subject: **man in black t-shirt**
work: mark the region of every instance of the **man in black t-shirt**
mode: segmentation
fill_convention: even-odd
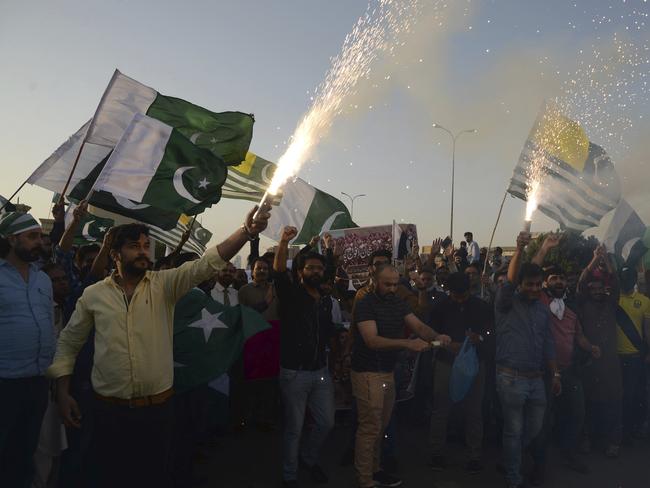
[[[292,280],[286,268],[288,244],[298,233],[295,227],[285,227],[276,253],[273,267],[275,272],[274,281],[279,306],[281,343],[279,383],[284,409],[283,446],[283,487],[288,488],[298,487],[297,474],[299,463],[310,472],[312,480],[316,483],[326,483],[329,479],[317,463],[319,451],[334,423],[334,388],[326,363],[326,346],[335,333],[331,315],[332,303],[330,297],[321,297],[320,287],[324,277],[326,261],[322,255],[311,252],[302,254],[295,265],[297,270],[296,281]],[[304,418],[308,407],[313,421],[313,426],[301,443]]]
[[[475,296],[471,295],[469,277],[465,273],[457,272],[448,276],[447,285],[450,293],[448,299],[437,304],[432,311],[432,326],[437,330],[450,336],[453,342],[445,349],[438,351],[435,363],[433,407],[430,426],[430,441],[433,453],[431,465],[435,471],[442,471],[446,466],[443,452],[446,442],[448,417],[453,404],[449,392],[449,382],[453,363],[466,338],[477,348],[480,367],[472,386],[462,402],[465,414],[465,436],[469,454],[467,469],[470,473],[478,473],[482,468],[480,461],[483,433],[482,404],[485,376],[482,349],[483,339],[487,337],[492,327],[493,313],[488,304]]]
[[[358,325],[354,330],[355,337],[353,350],[351,379],[358,412],[358,424],[355,448],[355,466],[359,487],[364,488],[383,486],[400,486],[402,481],[381,471],[379,465],[379,451],[382,436],[390,418],[395,398],[394,370],[399,351],[403,349],[419,352],[432,348],[433,341],[439,341],[442,346],[452,342],[449,336],[439,334],[420,321],[411,311],[405,302],[395,295],[399,281],[399,273],[395,267],[388,265],[378,268],[373,276],[374,290],[357,302],[354,314],[354,322]],[[405,339],[405,324],[418,338]]]

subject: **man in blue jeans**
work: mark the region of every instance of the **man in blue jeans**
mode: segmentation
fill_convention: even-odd
[[[498,289],[495,302],[497,391],[500,399],[504,418],[503,445],[504,462],[508,486],[514,488],[522,486],[521,464],[522,450],[539,432],[542,426],[546,405],[546,396],[543,376],[545,363],[552,376],[552,391],[557,396],[561,391],[560,377],[555,360],[555,349],[549,321],[549,310],[540,300],[544,272],[538,265],[528,263],[521,266],[522,253],[532,237],[526,232],[521,232],[517,238],[517,247],[509,265],[506,283]]]
[[[319,451],[334,423],[334,388],[326,363],[326,346],[335,333],[331,315],[332,300],[327,296],[321,296],[320,286],[323,281],[326,263],[324,256],[311,252],[300,255],[297,264],[297,280],[293,283],[286,267],[288,244],[298,234],[295,227],[285,227],[274,260],[274,282],[278,301],[281,326],[281,341],[279,382],[284,410],[283,451],[283,487],[288,488],[298,487],[297,474],[299,465],[309,472],[314,483],[327,483],[328,477],[317,463]],[[313,426],[300,445],[300,441],[307,407],[313,420]]]

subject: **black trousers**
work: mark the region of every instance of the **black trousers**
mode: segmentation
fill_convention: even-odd
[[[95,398],[94,405],[94,430],[92,435],[90,461],[92,472],[96,473],[97,481],[92,485],[102,488],[128,487],[141,488],[148,486],[159,488],[167,488],[171,486],[171,446],[173,434],[174,408],[172,398],[161,405],[136,408],[111,404]]]
[[[43,418],[47,405],[49,381],[42,376],[14,379],[0,379],[0,487],[27,488],[31,486],[34,473],[33,457],[37,447]]]

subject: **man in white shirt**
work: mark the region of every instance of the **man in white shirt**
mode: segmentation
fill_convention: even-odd
[[[233,306],[238,305],[238,291],[231,285],[233,285],[236,269],[232,263],[228,262],[224,268],[217,273],[217,281],[211,292],[211,295],[214,300],[226,306]]]
[[[478,243],[473,240],[473,236],[472,232],[467,231],[464,235],[467,243],[467,260],[469,264],[476,263],[480,262],[480,249]]]

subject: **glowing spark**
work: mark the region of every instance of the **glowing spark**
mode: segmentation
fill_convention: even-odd
[[[343,100],[353,92],[358,81],[369,76],[372,62],[383,52],[391,53],[398,41],[400,35],[408,32],[416,20],[419,11],[418,0],[399,1],[395,0],[380,0],[369,5],[367,11],[357,22],[345,40],[340,54],[334,59],[325,79],[317,89],[311,108],[299,123],[292,137],[288,148],[278,161],[277,167],[267,193],[275,195],[283,184],[296,175],[315,147],[331,126],[334,118],[341,112]]]
[[[526,211],[525,220],[529,222],[532,221],[532,216],[538,205],[538,193],[540,184],[540,180],[535,180],[531,182],[527,195]]]

